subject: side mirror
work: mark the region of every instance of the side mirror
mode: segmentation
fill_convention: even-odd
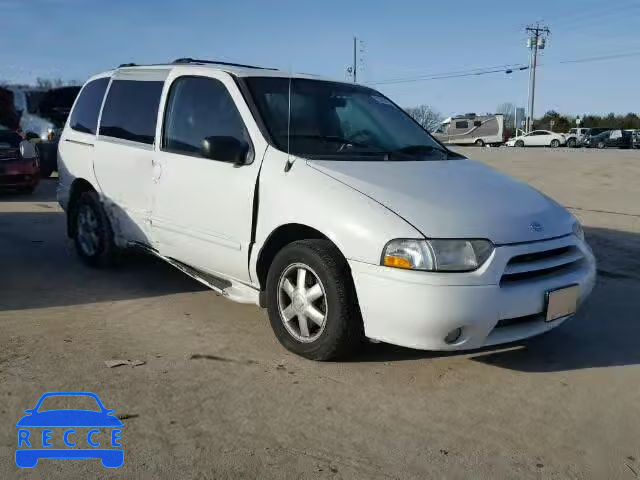
[[[29,414],[33,413],[34,409],[25,409],[24,412],[28,414]]]
[[[210,136],[202,140],[202,153],[203,157],[224,162],[232,163],[236,165],[242,165],[245,163],[249,147],[248,143],[235,137],[225,136]]]
[[[23,159],[33,159],[37,158],[37,152],[34,144],[29,141],[25,140],[20,142],[19,149],[20,149],[20,153]]]

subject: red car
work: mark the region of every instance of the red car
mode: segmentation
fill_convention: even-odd
[[[40,171],[39,162],[35,148],[32,144],[26,141],[16,132],[0,125],[0,190],[8,190],[8,189],[30,193],[35,189],[38,184],[40,176]]]

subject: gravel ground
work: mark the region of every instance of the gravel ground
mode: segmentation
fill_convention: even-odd
[[[625,151],[589,151],[474,148],[463,152],[524,180],[566,205],[582,220],[599,261],[599,282],[589,302],[576,318],[548,334],[524,343],[460,354],[419,352],[381,344],[372,345],[349,363],[314,363],[291,355],[280,347],[271,331],[264,312],[255,307],[230,303],[156,259],[132,256],[127,264],[115,270],[97,271],[81,266],[65,236],[65,216],[55,202],[55,178],[43,182],[33,196],[0,195],[0,478],[366,478],[637,478],[640,474],[640,222],[640,152]],[[98,460],[43,460],[32,470],[17,469],[13,459],[17,441],[16,422],[44,391],[83,390],[96,392],[106,406],[123,417],[124,466],[117,470],[105,470]],[[144,365],[107,368],[106,359],[141,360]]]

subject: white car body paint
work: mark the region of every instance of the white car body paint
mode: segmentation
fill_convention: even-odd
[[[147,146],[75,131],[66,124],[59,147],[60,181],[58,200],[67,211],[72,184],[80,178],[99,192],[122,243],[145,244],[152,252],[231,298],[243,302],[257,302],[260,285],[257,272],[258,256],[272,233],[284,225],[300,224],[317,230],[333,242],[349,262],[368,338],[420,349],[448,350],[473,348],[525,338],[549,330],[567,319],[544,322],[545,294],[557,288],[578,284],[580,303],[588,296],[595,282],[595,260],[586,242],[572,233],[575,219],[560,205],[534,189],[473,160],[381,162],[339,161],[298,158],[276,148],[265,138],[234,77],[259,76],[288,77],[284,72],[204,65],[171,65],[154,67],[120,69],[91,78],[116,75],[138,80],[160,77],[166,79],[159,107],[155,144]],[[219,79],[229,92],[250,135],[254,155],[252,163],[240,166],[160,151],[165,104],[172,81],[183,76],[199,76]],[[489,239],[496,247],[488,260],[476,271],[456,273],[410,271],[381,266],[381,256],[386,243],[397,238],[458,238]],[[229,283],[230,287],[218,287],[204,278],[208,273]],[[462,328],[462,336],[452,344],[443,340],[455,328]],[[252,244],[252,221],[255,214],[255,237]],[[203,273],[197,276],[182,263]],[[529,259],[514,263],[514,257]],[[521,317],[528,321],[510,322]]]

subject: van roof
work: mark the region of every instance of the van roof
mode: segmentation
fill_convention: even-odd
[[[190,58],[179,58],[170,63],[162,64],[136,64],[132,63],[122,64],[116,68],[109,72],[105,72],[105,74],[114,73],[118,71],[155,70],[172,70],[178,68],[205,68],[219,71],[223,71],[240,77],[263,76],[273,77],[321,79],[328,80],[328,79],[318,75],[291,72],[274,68],[265,67],[241,64],[222,61],[196,59]]]

